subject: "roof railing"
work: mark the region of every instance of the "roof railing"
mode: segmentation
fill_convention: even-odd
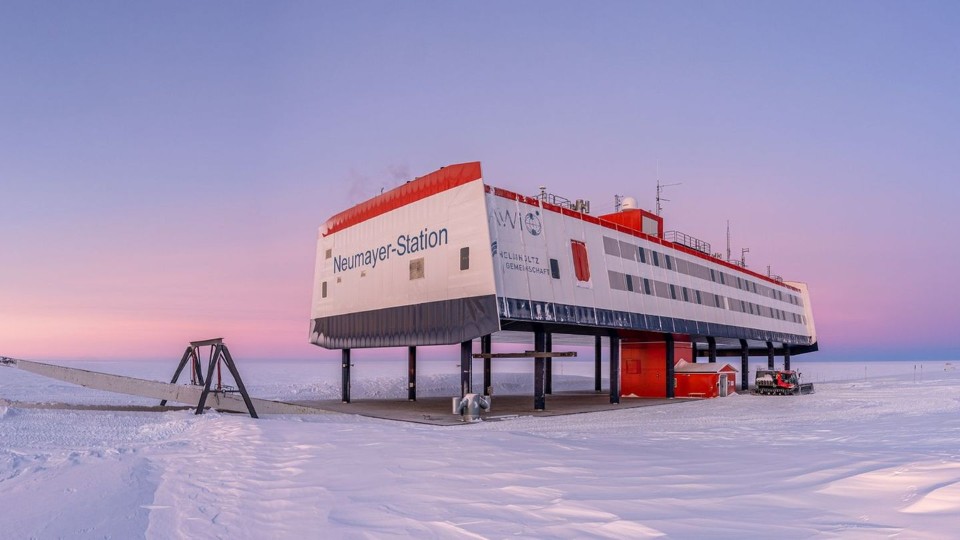
[[[541,186],[541,192],[533,197],[549,204],[550,204],[586,214],[590,214],[590,201],[581,199],[573,201],[564,197],[547,192],[545,187]]]
[[[696,250],[709,255],[711,254],[711,245],[707,242],[701,240],[676,230],[672,231],[668,231],[664,233],[664,239],[671,242]]]

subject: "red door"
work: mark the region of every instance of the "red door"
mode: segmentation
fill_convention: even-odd
[[[578,241],[572,239],[571,243],[575,274],[578,281],[582,282],[586,282],[590,281],[590,272],[585,243]]]

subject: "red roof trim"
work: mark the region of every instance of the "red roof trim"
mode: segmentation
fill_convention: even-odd
[[[482,178],[480,161],[445,166],[438,170],[413,180],[337,214],[328,219],[321,233],[324,237],[401,207],[442,192]]]
[[[488,193],[492,191],[494,195],[536,206],[541,206],[545,209],[570,217],[575,218],[655,243],[730,269],[753,277],[801,293],[799,289],[752,271],[705,254],[696,250],[632,229],[616,223],[547,203],[542,203],[538,199],[522,195],[500,188],[485,186]]]

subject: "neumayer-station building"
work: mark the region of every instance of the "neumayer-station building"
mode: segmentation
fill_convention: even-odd
[[[551,360],[553,336],[563,334],[596,345],[596,388],[599,392],[601,346],[608,343],[611,403],[623,396],[675,397],[678,381],[676,367],[726,378],[730,370],[688,367],[702,357],[716,363],[717,356],[741,356],[741,388],[747,389],[747,357],[767,356],[770,368],[778,355],[788,370],[792,355],[818,350],[809,293],[805,284],[762,275],[711,254],[709,245],[681,233],[664,231],[662,218],[628,203],[611,215],[593,216],[584,201],[571,202],[544,192],[531,198],[484,183],[479,162],[452,165],[418,178],[331,217],[319,230],[310,340],[323,348],[343,350],[343,400],[349,401],[350,349],[381,347],[407,347],[411,400],[416,398],[416,350],[417,346],[460,344],[462,393],[472,393],[473,340],[479,339],[484,365],[484,392],[490,389],[491,341],[515,341],[525,333],[531,343],[535,372],[534,409],[543,409],[552,385]]]

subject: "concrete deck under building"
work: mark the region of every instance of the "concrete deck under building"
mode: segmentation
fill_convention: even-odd
[[[546,411],[533,411],[533,397],[529,395],[493,395],[491,411],[482,415],[485,421],[494,421],[520,417],[546,417],[681,403],[691,401],[687,399],[622,398],[620,404],[610,404],[608,392],[559,392],[547,396]],[[352,414],[369,417],[442,426],[463,425],[460,416],[451,413],[451,396],[445,397],[422,397],[413,402],[403,399],[354,399],[350,404],[337,400],[299,401],[295,403],[328,411]]]

